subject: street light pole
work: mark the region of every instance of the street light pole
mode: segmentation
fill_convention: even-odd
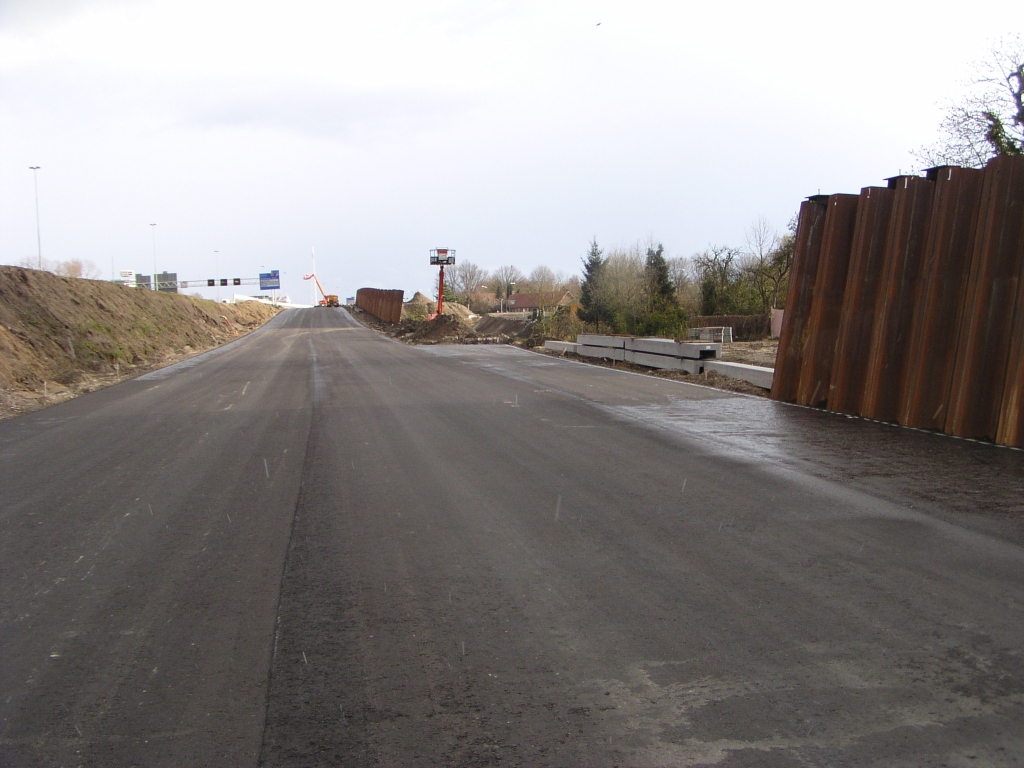
[[[154,265],[152,286],[154,291],[158,290],[157,277],[157,258],[156,253],[155,230],[156,223],[151,223],[152,231],[153,253]]]
[[[42,271],[41,252],[41,236],[39,210],[38,197],[38,186],[37,171],[41,168],[38,166],[31,166],[29,170],[33,170],[34,180],[35,202],[37,225],[37,238],[38,260],[38,269]]]
[[[215,258],[215,264],[216,286],[216,291],[217,303],[220,303],[220,293],[219,289],[220,285],[219,274],[219,250],[214,250]]]

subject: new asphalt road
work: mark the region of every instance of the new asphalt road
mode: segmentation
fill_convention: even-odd
[[[1009,766],[1024,763],[1024,453],[562,360],[504,346],[407,347],[358,326],[344,309],[288,310],[258,332],[213,353],[0,425],[0,765],[7,766],[827,766]]]

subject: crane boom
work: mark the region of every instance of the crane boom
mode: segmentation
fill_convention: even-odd
[[[323,298],[319,303],[320,306],[335,307],[340,306],[340,304],[338,296],[333,294],[326,294],[320,282],[315,273],[304,275],[303,279],[308,280],[313,279]]]

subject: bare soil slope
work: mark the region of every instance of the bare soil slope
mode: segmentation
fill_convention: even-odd
[[[0,265],[0,419],[38,407],[43,393],[47,402],[77,394],[205,350],[231,340],[267,321],[278,310],[256,302],[226,305],[192,297],[127,288],[107,282],[59,277],[48,272]]]
[[[506,315],[491,314],[483,317],[477,322],[475,329],[478,334],[488,336],[515,336],[521,334],[529,328],[533,321],[526,313],[520,313],[519,317],[510,317]]]

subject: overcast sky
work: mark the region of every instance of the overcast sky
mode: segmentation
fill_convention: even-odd
[[[761,215],[783,230],[804,196],[820,192],[853,192],[913,166],[910,150],[934,141],[943,103],[959,94],[971,67],[1002,36],[1024,29],[1024,2],[988,0],[982,10],[945,2],[674,2],[474,1],[280,2],[201,0],[0,0],[0,263],[16,263],[37,253],[32,164],[38,167],[42,254],[48,260],[89,259],[109,278],[113,268],[152,272],[154,231],[157,267],[188,279],[215,277],[217,250],[220,277],[253,277],[270,268],[282,269],[285,292],[308,300],[311,247],[325,288],[347,297],[363,286],[429,291],[437,274],[427,263],[430,248],[447,247],[488,269],[511,262],[525,272],[540,264],[576,273],[592,236],[606,249],[652,238],[665,244],[669,256],[689,256],[713,243],[743,245],[746,228]]]

